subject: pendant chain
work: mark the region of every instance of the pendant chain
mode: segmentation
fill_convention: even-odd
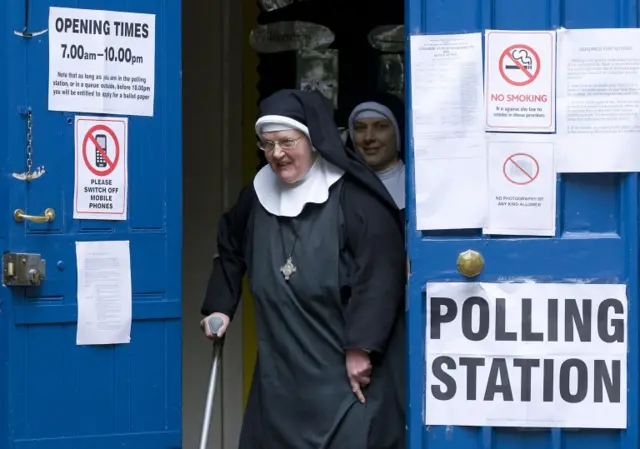
[[[298,239],[298,235],[292,227],[295,238],[292,247],[291,252],[288,253],[286,260],[284,264],[280,269],[286,281],[289,281],[291,275],[297,271],[297,267],[294,265],[292,257],[295,250],[295,247]],[[280,223],[280,229],[283,252],[287,254],[282,223],[279,219]]]

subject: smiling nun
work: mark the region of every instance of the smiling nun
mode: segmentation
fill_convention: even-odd
[[[252,184],[242,192],[236,204],[221,219],[218,237],[218,251],[202,310],[203,316],[219,316],[225,324],[215,336],[200,322],[208,338],[222,338],[240,300],[243,275],[247,272],[255,306],[258,342],[257,360],[240,438],[239,449],[404,449],[404,316],[405,257],[399,208],[378,177],[355,152],[346,149],[333,119],[331,105],[318,93],[283,89],[262,101],[255,129],[268,164],[257,173]]]

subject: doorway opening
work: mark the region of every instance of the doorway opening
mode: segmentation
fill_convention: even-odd
[[[255,50],[256,43],[250,41],[250,32],[258,28],[291,21],[312,23],[329,29],[334,37],[330,49],[337,50],[337,95],[336,122],[343,126],[349,111],[345,110],[351,92],[380,89],[384,65],[381,51],[370,44],[369,33],[378,26],[402,26],[404,17],[404,0],[386,0],[224,0],[217,2],[201,2],[197,0],[182,0],[183,164],[183,307],[183,448],[194,449],[198,446],[211,363],[211,343],[204,338],[199,328],[200,308],[215,251],[217,224],[222,213],[232,205],[242,186],[249,183],[263,162],[255,144],[254,125],[258,101],[281,88],[300,88],[299,59],[295,51],[261,54]],[[256,339],[251,298],[245,287],[242,301],[225,342],[221,380],[218,386],[210,440],[210,448],[235,449],[255,361]],[[269,12],[262,9],[260,3],[296,3]]]

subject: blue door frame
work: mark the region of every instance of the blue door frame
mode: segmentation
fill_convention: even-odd
[[[409,151],[407,157],[408,224],[407,243],[411,266],[411,276],[408,289],[408,407],[409,449],[599,449],[612,448],[637,449],[640,445],[638,433],[638,279],[638,174],[578,174],[558,175],[558,205],[556,221],[557,232],[554,238],[516,238],[483,236],[480,231],[416,232],[413,152]],[[485,257],[486,268],[476,281],[497,282],[512,278],[527,278],[543,282],[582,282],[623,283],[628,286],[629,311],[628,334],[628,428],[624,431],[601,430],[523,429],[482,427],[424,426],[426,281],[466,281],[456,272],[456,255],[467,249],[477,250]],[[638,0],[550,0],[546,1],[512,0],[405,0],[407,34],[449,34],[479,32],[489,29],[522,30],[540,30],[564,28],[634,28],[638,26]],[[407,148],[412,149],[411,96],[411,74],[407,68]],[[409,39],[406,40],[406,67],[410,67]]]
[[[79,115],[98,115],[48,111],[47,99],[49,48],[48,32],[27,40],[13,33],[25,25],[25,1],[0,2],[0,184],[1,190],[0,247],[3,251],[40,253],[47,262],[47,278],[39,288],[0,288],[0,448],[25,449],[174,449],[182,447],[181,352],[182,241],[181,4],[179,0],[30,0],[29,29],[34,32],[48,28],[49,6],[54,6],[156,14],[155,111],[154,117],[129,117],[129,218],[125,221],[73,220],[74,156],[74,116]],[[133,320],[130,345],[76,346],[77,288],[75,241],[130,240],[133,300]],[[26,114],[30,110],[33,121],[33,167],[44,166],[47,173],[30,184],[13,178],[11,173],[26,171]],[[56,220],[50,224],[15,223],[12,212],[18,207],[38,216],[48,207],[56,209]]]

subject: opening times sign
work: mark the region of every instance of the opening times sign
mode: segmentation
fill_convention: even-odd
[[[623,429],[627,427],[627,310],[626,285],[615,284],[436,283],[427,283],[426,363],[427,372],[425,421],[427,425],[595,428]]]
[[[48,106],[51,111],[72,111],[76,112],[144,116],[154,116],[155,68],[155,15],[102,10],[50,7],[49,14],[49,75]]]

